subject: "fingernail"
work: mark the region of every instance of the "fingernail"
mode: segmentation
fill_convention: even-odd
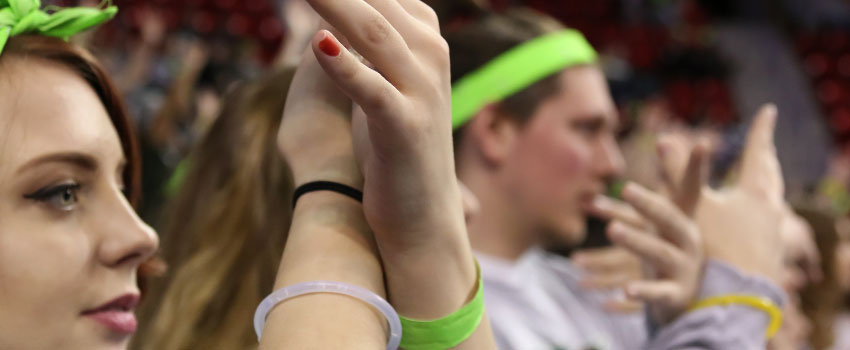
[[[609,225],[608,230],[608,234],[610,240],[616,241],[620,239],[624,233],[624,231],[621,225],[622,224],[616,223],[618,222],[614,222]]]
[[[657,144],[657,151],[659,156],[662,157],[666,156],[668,152],[670,147],[667,143],[665,139],[660,139]]]
[[[763,106],[765,112],[771,114],[776,114],[777,112],[777,108],[775,104],[771,103],[768,103]]]
[[[339,45],[335,42],[327,32],[325,32],[324,37],[318,44],[319,49],[324,53],[329,56],[334,57],[338,56],[340,53],[340,49]]]
[[[623,188],[621,195],[622,195],[623,199],[631,199],[634,197],[635,191],[635,186],[633,183],[629,182]]]
[[[592,201],[592,205],[597,208],[603,209],[606,208],[606,203],[607,205],[606,198],[602,195],[595,195]]]

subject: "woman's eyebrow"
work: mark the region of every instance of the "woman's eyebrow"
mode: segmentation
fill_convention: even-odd
[[[16,173],[20,174],[32,168],[49,163],[65,163],[84,170],[91,171],[97,170],[98,166],[97,160],[93,157],[84,153],[72,152],[64,152],[60,153],[54,153],[40,156],[26,163],[19,168]]]

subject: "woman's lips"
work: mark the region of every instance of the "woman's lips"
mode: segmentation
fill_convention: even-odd
[[[135,333],[138,325],[134,312],[135,308],[139,301],[139,296],[136,294],[125,294],[96,308],[82,312],[82,314],[103,325],[114,332],[124,334],[130,334]]]
[[[133,312],[129,311],[107,310],[103,311],[85,314],[86,316],[103,325],[115,333],[128,334],[132,334],[136,332],[138,323]]]

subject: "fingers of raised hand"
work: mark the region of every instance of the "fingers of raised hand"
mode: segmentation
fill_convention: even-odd
[[[644,303],[641,301],[636,301],[628,299],[624,297],[625,298],[620,299],[616,299],[608,300],[603,304],[603,309],[611,313],[628,314],[634,313],[642,311],[644,307]]]
[[[670,132],[659,137],[657,142],[656,149],[660,161],[661,169],[661,175],[666,185],[672,193],[676,191],[686,172],[688,160],[688,152],[693,146],[691,140],[684,134],[680,132]]]
[[[633,271],[635,276],[640,276],[640,262],[634,254],[617,247],[609,247],[607,248],[601,248],[582,250],[573,254],[571,258],[575,264],[590,272]]]
[[[304,55],[293,77],[277,138],[279,148],[291,167],[296,185],[317,180],[334,181],[357,187],[362,186],[362,176],[355,161],[351,133],[351,103],[326,74],[318,63],[314,54],[308,50]]]
[[[690,217],[693,217],[702,194],[702,190],[707,184],[708,177],[707,146],[702,143],[697,143],[697,145],[691,150],[684,176],[679,185],[678,189],[674,194],[674,200],[681,211]]]
[[[622,194],[625,201],[656,227],[662,237],[689,254],[701,254],[701,238],[696,224],[669,200],[661,195],[647,190],[640,186],[630,182],[624,189]]]
[[[312,42],[312,48],[319,63],[330,78],[335,81],[338,87],[366,112],[369,117],[393,115],[401,108],[399,104],[402,99],[401,93],[384,79],[379,73],[369,68],[341,44],[337,38],[330,32],[326,30],[322,30],[315,35]]]
[[[632,281],[638,280],[642,277],[639,275],[636,276],[628,272],[623,273],[621,272],[615,272],[596,272],[588,274],[581,282],[582,287],[590,289],[602,289],[607,290],[619,288],[623,288],[628,283]]]
[[[638,257],[624,249],[616,247],[602,248],[581,251],[572,255],[572,261],[585,270],[586,276],[582,281],[582,285],[587,288],[598,289],[608,289],[621,288],[628,282],[642,278],[642,265]]]
[[[364,0],[382,15],[389,23],[401,36],[412,50],[417,51],[422,43],[435,36],[439,36],[439,22],[435,13],[431,8],[420,1],[378,0]]]
[[[669,242],[654,234],[643,230],[639,230],[619,222],[615,221],[608,226],[608,235],[612,242],[621,247],[626,249],[635,254],[655,269],[665,270],[677,265],[685,258],[684,253]]]
[[[278,146],[284,152],[297,147],[302,141],[302,135],[308,140],[319,136],[314,133],[320,133],[322,128],[331,129],[323,123],[324,118],[341,119],[348,120],[350,102],[328,78],[311,52],[306,51],[293,77],[290,89],[286,97],[287,101],[278,135]]]
[[[744,151],[744,158],[749,157],[761,152],[770,151],[774,149],[773,139],[777,115],[777,110],[774,104],[764,104],[758,111],[748,132],[746,147]]]
[[[701,197],[704,188],[706,188],[708,173],[708,147],[703,141],[692,144],[679,135],[667,135],[658,142],[658,151],[662,166],[661,171],[669,194],[680,209],[688,216],[692,216]]]
[[[740,179],[737,185],[742,189],[753,193],[778,203],[782,201],[784,193],[784,183],[774,143],[774,135],[777,116],[776,106],[768,103],[760,108],[748,133],[747,143],[742,154]]]
[[[345,1],[341,0],[308,0],[312,7],[328,22],[348,38],[355,49],[367,59],[394,85],[400,89],[413,87],[431,72],[425,72],[417,63],[417,55],[429,56],[426,50],[442,46],[443,39],[426,24],[410,13],[396,0]]]
[[[408,48],[403,37],[386,16],[392,19],[392,13],[384,14],[365,1],[324,0],[307,0],[310,4],[322,18],[335,28],[348,39],[354,48],[381,71],[388,80],[398,87],[403,82],[410,83],[410,79],[405,79],[410,73],[405,70],[411,67],[416,67],[414,55]]]
[[[447,44],[440,34],[440,24],[436,12],[421,0],[366,0],[388,18],[393,27],[397,29],[404,39],[407,45],[415,54],[419,58],[425,58],[439,66],[448,65],[449,61],[448,56],[449,49]],[[426,69],[426,74],[430,75],[435,72]],[[399,6],[407,13],[405,14],[400,13]]]
[[[398,0],[400,4],[404,7],[406,11],[433,30],[439,33],[440,27],[439,19],[434,9],[433,9],[421,0]]]
[[[629,298],[644,301],[652,304],[670,306],[678,303],[678,301],[684,299],[685,292],[679,284],[673,281],[667,280],[646,280],[642,281],[636,281],[629,284],[626,288],[626,293]]]
[[[601,218],[609,220],[615,220],[623,222],[631,226],[643,229],[648,229],[652,226],[643,218],[641,214],[628,204],[603,195],[597,195],[586,209],[592,214]]]

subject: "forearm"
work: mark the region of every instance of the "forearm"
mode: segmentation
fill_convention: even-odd
[[[302,282],[321,280],[338,281],[362,287],[384,296],[383,276],[373,239],[363,217],[361,204],[333,192],[314,192],[301,197],[294,212],[288,239],[275,284],[275,289]],[[314,348],[379,349],[385,347],[387,340],[386,321],[383,316],[366,303],[346,296],[322,293],[306,295],[282,302],[270,312],[260,345],[260,349],[303,349]]]

